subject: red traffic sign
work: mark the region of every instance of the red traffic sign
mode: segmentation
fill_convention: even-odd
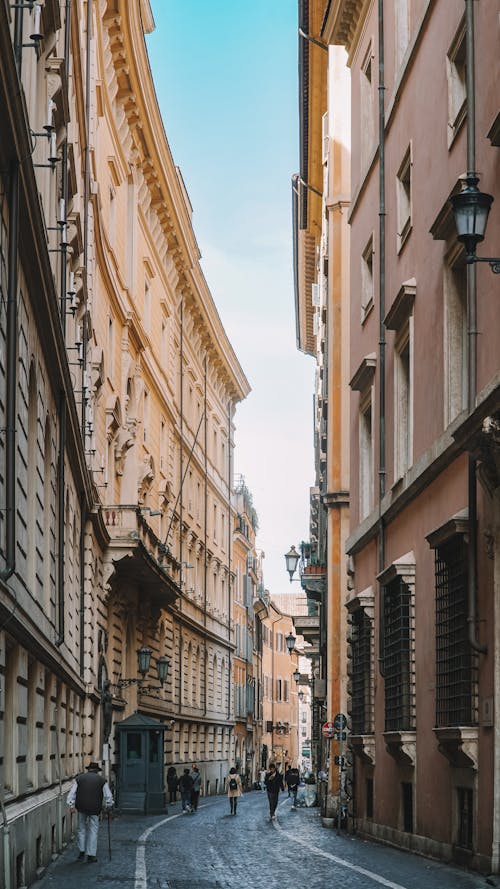
[[[332,738],[335,733],[335,727],[333,722],[325,722],[322,727],[321,731],[323,736],[327,738]]]

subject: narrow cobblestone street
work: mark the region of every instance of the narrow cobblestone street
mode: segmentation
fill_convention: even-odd
[[[80,889],[95,886],[111,889],[119,884],[137,889],[245,889],[252,887],[325,889],[331,885],[348,889],[368,889],[382,885],[388,889],[475,889],[486,886],[484,877],[406,853],[322,828],[318,809],[291,810],[291,801],[282,795],[276,821],[269,821],[266,795],[254,792],[243,796],[236,817],[230,817],[227,798],[219,797],[202,800],[197,814],[182,816],[179,803],[170,807],[165,817],[117,817],[111,821],[111,861],[108,850],[107,823],[103,821],[100,828],[97,864],[77,862],[77,844],[72,844],[51,866],[42,879],[35,884],[35,889]]]

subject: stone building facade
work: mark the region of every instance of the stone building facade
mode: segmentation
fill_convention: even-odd
[[[349,564],[349,707],[354,765],[353,825],[362,832],[391,843],[484,870],[499,872],[498,749],[498,453],[499,369],[498,286],[491,268],[468,258],[455,227],[449,198],[461,191],[463,175],[481,170],[479,187],[497,196],[499,128],[498,56],[491,26],[494,16],[490,6],[469,2],[335,3],[325,4],[319,35],[324,42],[345,47],[351,83],[350,288],[349,376],[351,391],[349,421],[351,447]],[[484,243],[499,244],[500,221],[494,203]],[[498,253],[493,245],[477,252],[486,256]]]
[[[267,615],[263,619],[263,652],[262,661],[263,683],[263,726],[261,762],[265,769],[271,761],[275,762],[280,770],[284,771],[287,764],[298,762],[298,706],[297,687],[292,675],[298,668],[298,656],[296,652],[289,653],[286,642],[286,636],[293,632],[293,624],[291,616],[284,614],[270,596]]]
[[[201,269],[188,196],[165,137],[150,73],[144,36],[154,25],[149,6],[120,2],[46,2],[41,6],[0,8],[1,185],[0,190],[0,489],[0,781],[4,842],[0,847],[1,883],[7,887],[30,884],[74,827],[63,800],[72,778],[92,759],[99,760],[120,795],[120,751],[116,726],[136,712],[142,720],[156,719],[165,737],[164,764],[199,761],[206,793],[221,791],[228,768],[233,723],[231,603],[233,594],[232,542],[234,511],[231,501],[235,406],[250,389],[224,331]],[[137,649],[149,649],[153,668],[144,678],[138,673]],[[167,659],[170,671],[163,686],[154,676],[154,667]]]

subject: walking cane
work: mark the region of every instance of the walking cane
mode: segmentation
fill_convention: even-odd
[[[111,814],[109,810],[108,810],[106,814],[107,815],[108,835],[108,847],[109,859],[110,861],[112,857],[111,850],[111,839],[110,824]]]

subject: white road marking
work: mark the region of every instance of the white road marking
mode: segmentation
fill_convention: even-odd
[[[134,889],[147,889],[147,876],[145,856],[146,844],[147,840],[152,832],[166,823],[176,818],[180,817],[183,813],[181,812],[168,817],[150,827],[138,838],[137,842],[136,861]]]
[[[298,837],[283,830],[276,819],[273,823],[274,828],[282,832],[288,839],[306,847],[310,853],[315,854],[328,859],[343,867],[354,871],[390,889],[406,889],[406,887],[386,879],[380,875],[354,864],[347,860],[338,857],[330,853],[310,845],[310,843]]]

